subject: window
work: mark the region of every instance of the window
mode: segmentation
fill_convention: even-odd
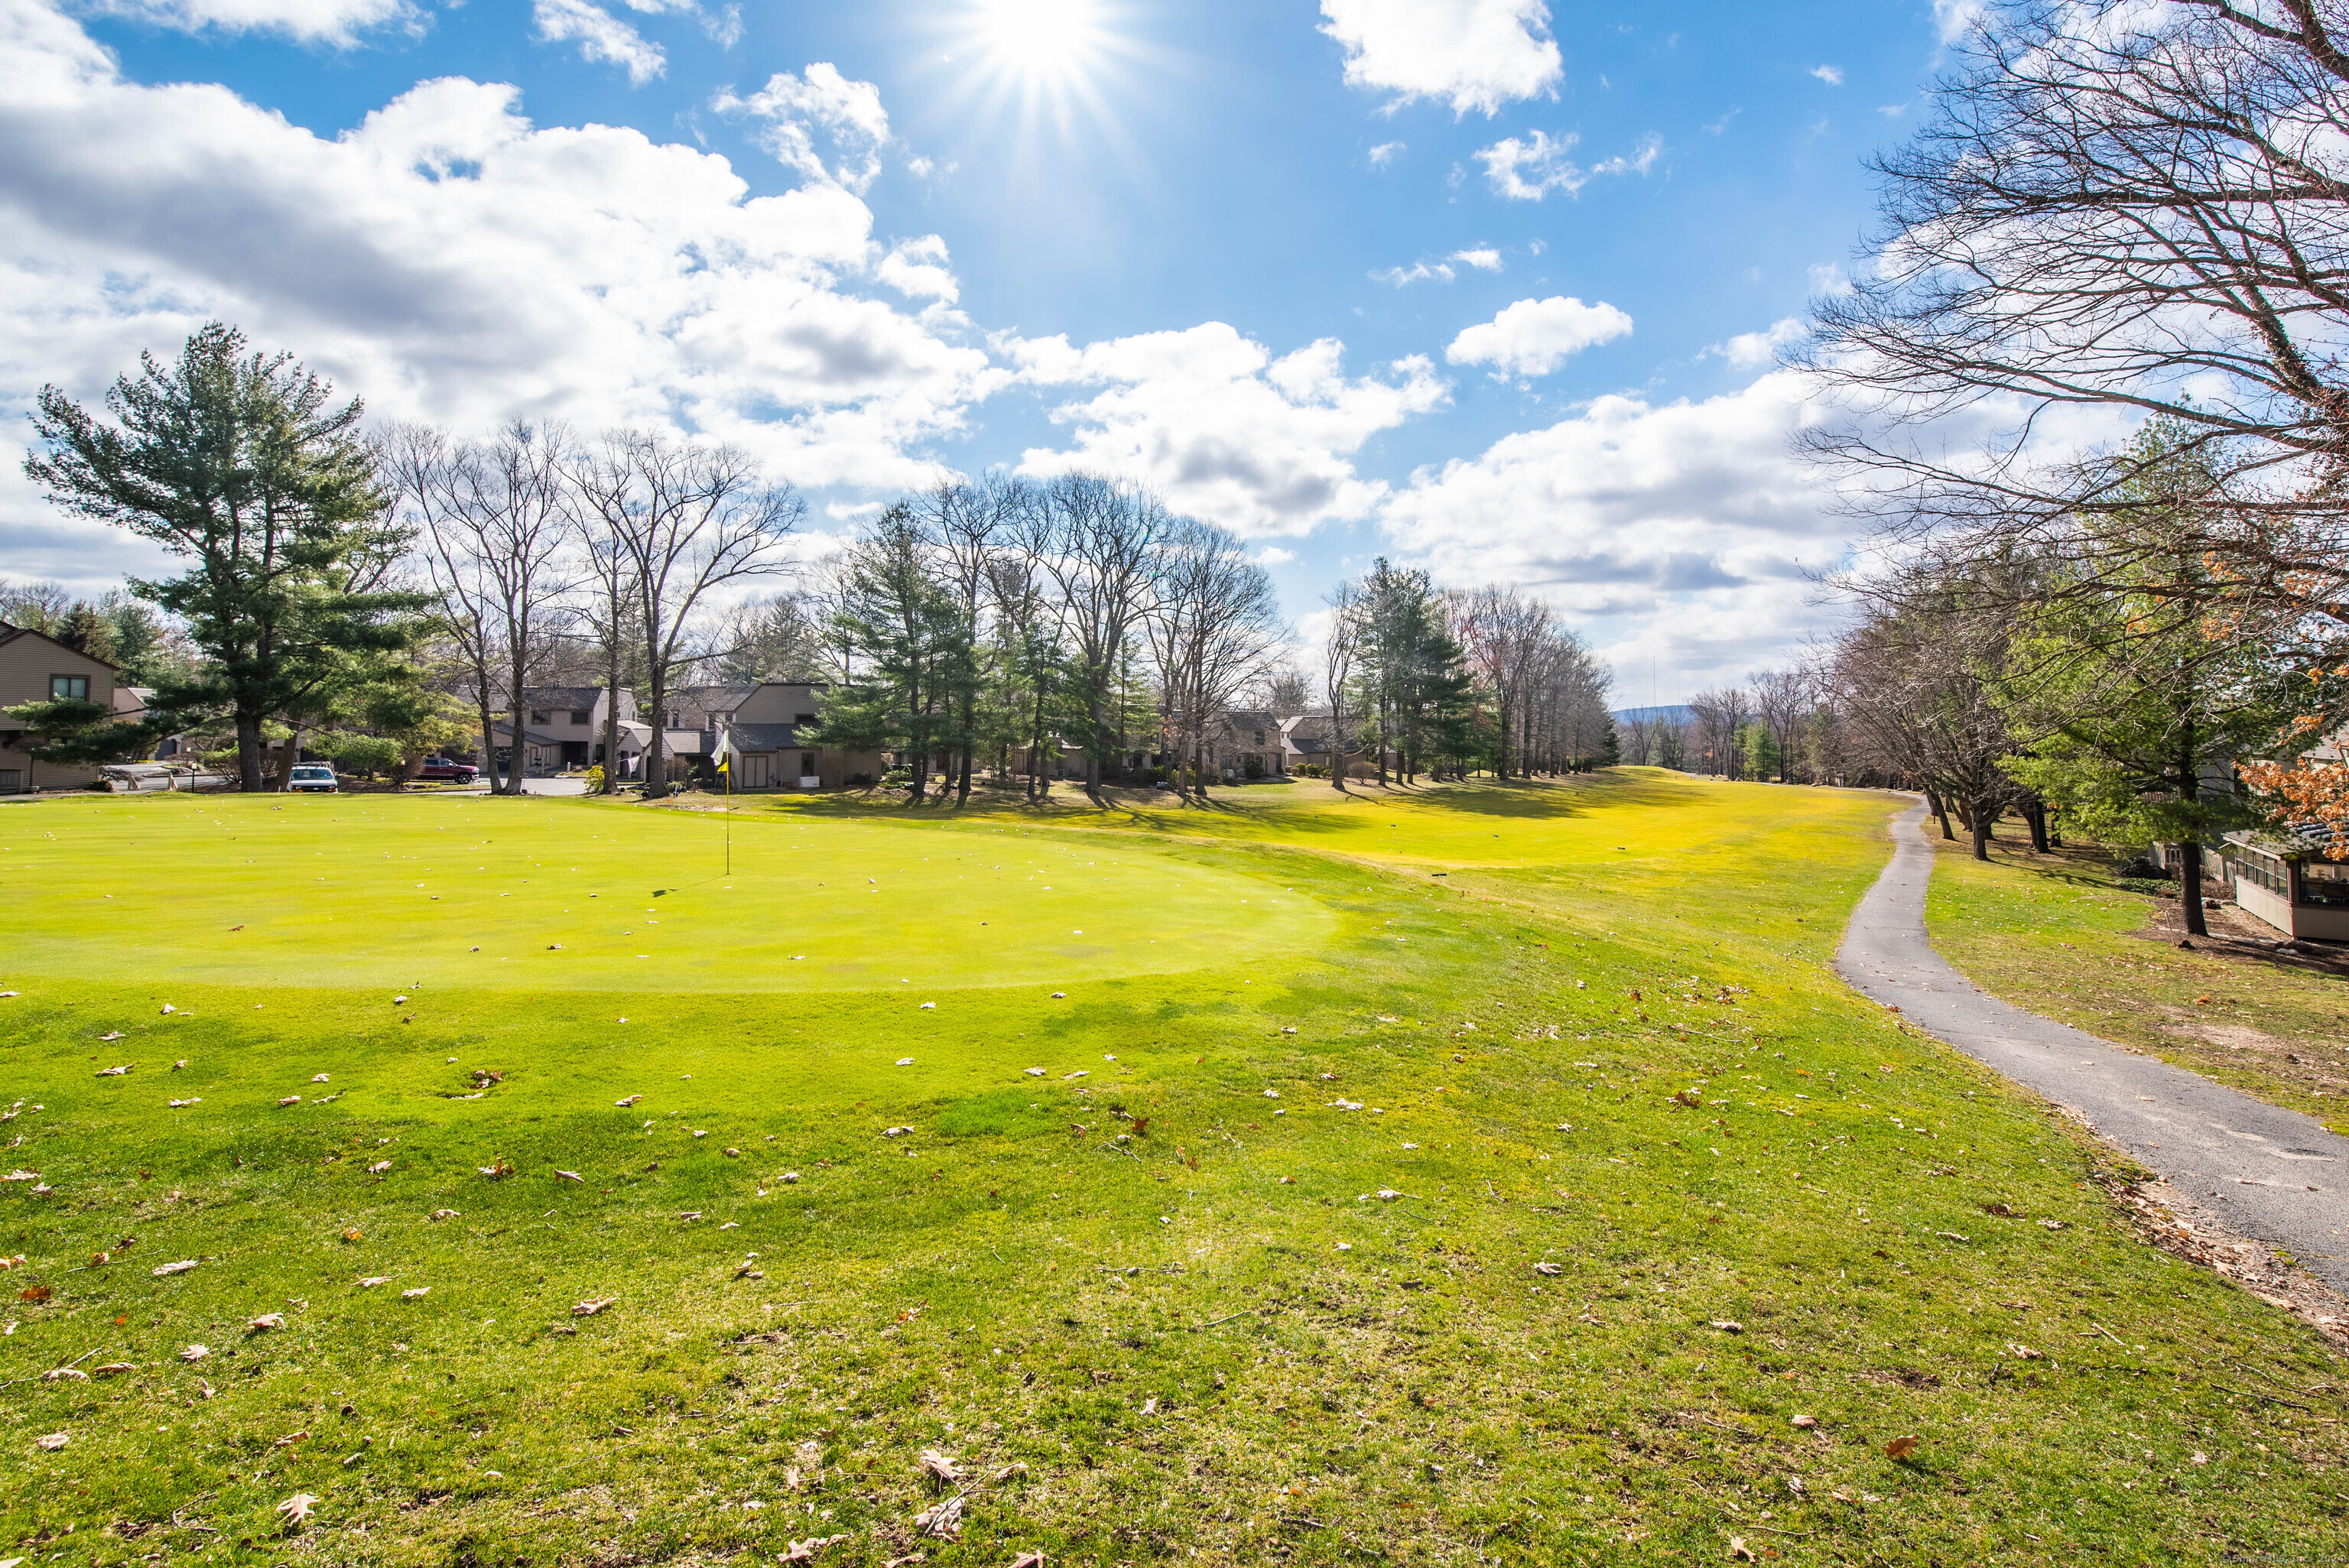
[[[2301,903],[2304,905],[2349,908],[2349,862],[2310,861],[2301,866]]]
[[[2250,882],[2280,898],[2289,898],[2290,886],[2287,868],[2279,858],[2260,851],[2248,850],[2241,852],[2239,863],[2240,879]]]
[[[575,727],[583,727],[590,724],[592,717],[592,710],[573,710],[570,715],[570,723]]]
[[[818,716],[811,713],[799,713],[794,716],[794,723],[802,725],[815,725],[818,721]]]
[[[77,676],[53,675],[50,678],[50,696],[52,700],[88,700],[89,696],[89,680],[88,676]]]
[[[550,713],[546,710],[531,710],[529,716],[529,722],[535,725],[543,725],[550,722]]]

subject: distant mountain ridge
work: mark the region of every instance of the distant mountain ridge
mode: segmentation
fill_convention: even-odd
[[[1694,716],[1692,708],[1684,704],[1629,708],[1612,711],[1611,717],[1619,722],[1628,722],[1660,719],[1667,722],[1684,725],[1694,721]]]

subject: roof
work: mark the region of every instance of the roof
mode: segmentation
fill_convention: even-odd
[[[2223,841],[2228,846],[2258,851],[2284,859],[2301,859],[2321,854],[2336,841],[2332,830],[2322,823],[2299,822],[2251,830],[2240,830],[2228,833]]]
[[[40,632],[0,622],[0,647],[5,647],[23,638],[35,638],[69,655],[100,665],[111,671],[119,671],[119,665],[71,647]]]
[[[745,753],[772,751],[800,746],[795,724],[730,724],[728,730],[735,752]]]
[[[1222,722],[1234,728],[1277,730],[1280,727],[1280,721],[1271,710],[1231,710],[1222,715]]]
[[[568,738],[556,736],[526,725],[523,732],[525,742],[544,745],[564,745]],[[493,734],[511,739],[511,726],[505,722],[494,722],[492,727]]]
[[[523,707],[538,709],[570,709],[593,708],[605,692],[601,686],[547,686],[523,687]]]

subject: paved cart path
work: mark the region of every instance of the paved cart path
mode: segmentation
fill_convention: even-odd
[[[1855,913],[1838,954],[1838,971],[1856,988],[2004,1076],[2075,1111],[2149,1169],[2246,1234],[2289,1251],[2333,1287],[2349,1292],[2349,1141],[2304,1114],[2273,1107],[2193,1073],[2007,1004],[1982,992],[1938,954],[1926,934],[1923,914],[1934,850],[1921,830],[1926,813],[1921,804],[1895,820],[1893,858]]]

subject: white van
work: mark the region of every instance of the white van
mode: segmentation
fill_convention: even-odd
[[[298,792],[337,792],[339,780],[330,764],[296,764],[291,770],[288,784],[289,790]]]

